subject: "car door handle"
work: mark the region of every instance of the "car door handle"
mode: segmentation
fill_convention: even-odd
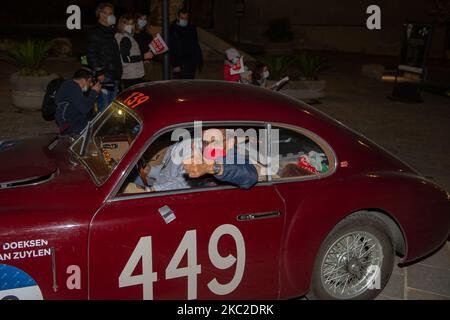
[[[255,213],[245,214],[239,215],[237,216],[237,220],[240,221],[245,221],[270,218],[275,218],[280,216],[281,215],[280,211],[271,211],[273,212]]]

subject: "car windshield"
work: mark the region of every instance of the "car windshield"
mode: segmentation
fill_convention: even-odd
[[[102,113],[97,116],[85,129],[82,134],[72,145],[70,149],[85,166],[93,177],[97,184],[101,184],[107,179],[118,164],[128,151],[131,145],[141,130],[141,120],[128,108],[115,101]]]

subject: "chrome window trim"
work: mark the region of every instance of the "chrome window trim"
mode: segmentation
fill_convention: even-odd
[[[155,133],[145,144],[142,148],[139,153],[124,173],[120,180],[112,190],[108,196],[106,201],[109,201],[118,197],[121,198],[118,195],[120,188],[125,181],[132,169],[147,150],[149,146],[161,136],[166,133],[172,130],[172,131],[178,128],[186,128],[186,126],[192,126],[193,129],[194,122],[185,122],[179,124],[171,125],[160,130]],[[266,123],[262,121],[206,121],[201,124],[214,125],[222,125],[226,124],[241,125],[259,125],[263,128],[266,128]],[[209,190],[216,189],[224,186],[218,186],[216,187],[206,188]],[[186,189],[185,191],[193,192],[193,190],[204,189],[202,188],[194,189]],[[170,194],[170,192],[177,192],[182,190],[178,190],[174,191],[169,191],[163,193],[165,194]],[[155,195],[159,195],[164,192],[153,193]],[[228,188],[236,188],[238,187],[226,186]]]
[[[329,164],[330,169],[327,173],[323,174],[310,175],[306,176],[283,178],[277,179],[273,179],[270,181],[274,184],[284,183],[291,182],[306,181],[326,178],[334,174],[337,170],[338,160],[333,148],[322,138],[318,135],[311,131],[307,129],[293,125],[292,125],[271,122],[272,128],[277,127],[294,131],[299,133],[305,136],[311,140],[321,148],[324,152],[327,157]]]
[[[238,121],[207,121],[202,123],[208,125],[238,125],[259,125],[266,129],[276,127],[282,128],[294,131],[304,135],[310,139],[320,147],[325,153],[329,161],[330,169],[326,174],[322,174],[298,177],[282,178],[278,180],[269,179],[257,183],[254,187],[286,183],[323,179],[328,177],[335,173],[337,169],[337,157],[331,146],[322,138],[310,130],[293,125],[278,123],[259,121],[250,121],[240,120]],[[138,154],[124,173],[119,181],[106,198],[106,202],[115,202],[125,200],[125,201],[135,199],[151,198],[159,196],[166,196],[190,193],[223,190],[236,189],[239,187],[231,186],[220,186],[205,188],[186,189],[151,193],[147,192],[127,195],[118,195],[119,190],[131,171],[142,156],[148,149],[149,146],[161,136],[172,130],[183,127],[189,126],[193,126],[194,122],[186,122],[166,127],[158,131],[147,141]],[[268,139],[271,141],[271,134]],[[269,157],[271,155],[268,150]]]

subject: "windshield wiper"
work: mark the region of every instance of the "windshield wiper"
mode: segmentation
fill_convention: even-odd
[[[84,139],[81,148],[80,152],[80,156],[85,156],[85,155],[89,141],[90,141],[92,134],[92,121],[89,121],[87,125],[86,130],[84,134]]]

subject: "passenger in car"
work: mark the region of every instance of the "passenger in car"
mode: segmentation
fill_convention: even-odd
[[[238,155],[234,144],[230,141],[226,143],[225,135],[222,135],[220,147],[212,148],[212,141],[208,140],[203,140],[203,155],[201,152],[202,148],[198,148],[191,140],[183,140],[170,146],[165,154],[161,163],[153,166],[147,165],[144,171],[147,177],[148,185],[147,187],[139,176],[133,181],[140,186],[150,188],[150,191],[160,191],[177,190],[191,188],[197,185],[197,179],[206,175],[210,175],[221,182],[233,184],[243,189],[248,189],[258,182],[258,177],[257,170],[244,155]],[[226,154],[230,152],[234,158],[233,164],[226,164]],[[221,130],[215,129],[210,129],[203,132],[203,137],[207,136],[215,132],[222,132]],[[186,152],[190,147],[192,152]]]
[[[181,162],[173,161],[175,159],[187,159],[191,154],[183,154],[184,151],[191,147],[191,143],[187,140],[183,140],[172,145],[166,151],[161,163],[153,166],[149,164],[146,167],[144,171],[147,177],[147,181],[149,182],[149,186],[145,186],[141,178],[137,177],[135,181],[136,184],[145,187],[150,187],[150,191],[164,191],[191,188],[191,184],[185,173],[183,166]]]
[[[209,174],[213,175],[217,180],[235,185],[243,189],[249,189],[258,182],[258,174],[254,165],[250,163],[249,159],[244,155],[239,154],[233,139],[226,140],[225,129],[209,129],[203,132],[203,155],[198,154],[195,147],[192,158],[184,162],[184,168],[189,177],[196,178]]]

